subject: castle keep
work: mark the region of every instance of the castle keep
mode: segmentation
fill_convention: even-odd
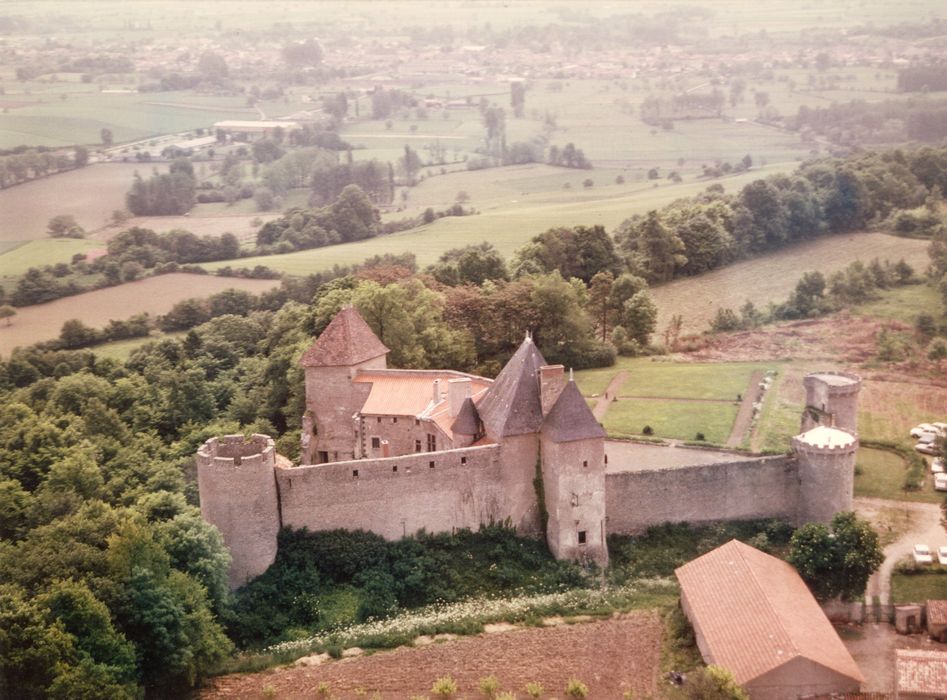
[[[607,534],[630,533],[667,521],[705,522],[774,517],[797,523],[829,520],[837,511],[850,509],[856,448],[855,411],[859,379],[852,375],[823,372],[806,377],[807,401],[802,433],[792,440],[792,454],[773,457],[753,457],[723,451],[649,445],[610,440],[562,365],[548,365],[530,338],[526,338],[495,380],[448,370],[388,370],[387,349],[353,307],[342,309],[302,358],[306,385],[306,410],[302,423],[300,466],[277,454],[268,436],[225,436],[207,441],[197,454],[202,516],[220,529],[233,557],[229,583],[235,588],[266,570],[276,556],[276,535],[280,527],[365,529],[392,540],[423,530],[441,532],[507,520],[523,535],[544,536],[555,557],[608,564]]]

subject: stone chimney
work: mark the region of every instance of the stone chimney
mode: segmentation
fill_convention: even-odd
[[[465,399],[472,396],[472,383],[470,378],[457,378],[448,380],[448,393],[450,408],[450,417],[456,417],[460,411]]]
[[[540,366],[540,384],[541,404],[543,416],[546,416],[555,404],[565,385],[564,369],[563,365]]]
[[[433,382],[432,399],[434,404],[437,404],[441,400],[440,389],[440,379],[435,379]]]

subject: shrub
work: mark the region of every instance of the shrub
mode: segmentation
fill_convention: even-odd
[[[445,697],[449,697],[456,693],[458,689],[456,681],[450,676],[446,676],[436,680],[432,686],[431,692],[435,695]]]
[[[543,694],[544,688],[541,683],[537,682],[530,682],[526,684],[525,689],[528,695],[532,698],[538,698]]]
[[[642,434],[648,436],[650,436],[654,434],[654,432],[653,428],[649,425],[645,425],[642,430]]]
[[[588,687],[581,681],[575,678],[570,678],[567,683],[565,691],[568,696],[574,698],[586,698],[588,694]]]
[[[697,432],[695,438],[696,441],[706,441],[706,439],[705,434],[701,432]]]
[[[491,675],[480,679],[479,684],[480,693],[489,698],[493,698],[499,689],[499,682],[497,678]]]

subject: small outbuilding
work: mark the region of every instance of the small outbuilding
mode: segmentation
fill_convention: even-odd
[[[819,605],[794,568],[787,563],[736,540],[733,540],[679,568],[675,572],[681,586],[681,605],[694,630],[697,643],[705,662],[724,667],[732,673],[736,682],[747,690],[753,700],[796,700],[799,696],[857,692],[863,680],[862,674]]]
[[[930,637],[938,640],[938,641],[947,643],[947,600],[928,600],[926,604],[927,623],[927,627]]]
[[[943,699],[947,698],[947,652],[928,650],[896,650],[896,700],[918,700]]]

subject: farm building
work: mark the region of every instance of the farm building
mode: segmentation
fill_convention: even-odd
[[[249,138],[266,138],[274,134],[277,129],[281,129],[286,133],[301,128],[297,122],[285,121],[253,121],[229,120],[214,123],[214,131],[220,130],[233,135],[239,135]]]
[[[947,642],[947,600],[928,600],[926,605],[927,617],[927,626],[928,632],[931,637],[943,642]]]
[[[916,700],[938,698],[947,698],[947,652],[928,650],[896,650],[896,700]]]
[[[800,696],[858,691],[863,678],[857,665],[842,643],[831,624],[801,578],[791,565],[735,539],[679,568],[675,572],[681,586],[681,606],[693,626],[698,646],[705,662],[727,668],[754,700],[794,700]]]

